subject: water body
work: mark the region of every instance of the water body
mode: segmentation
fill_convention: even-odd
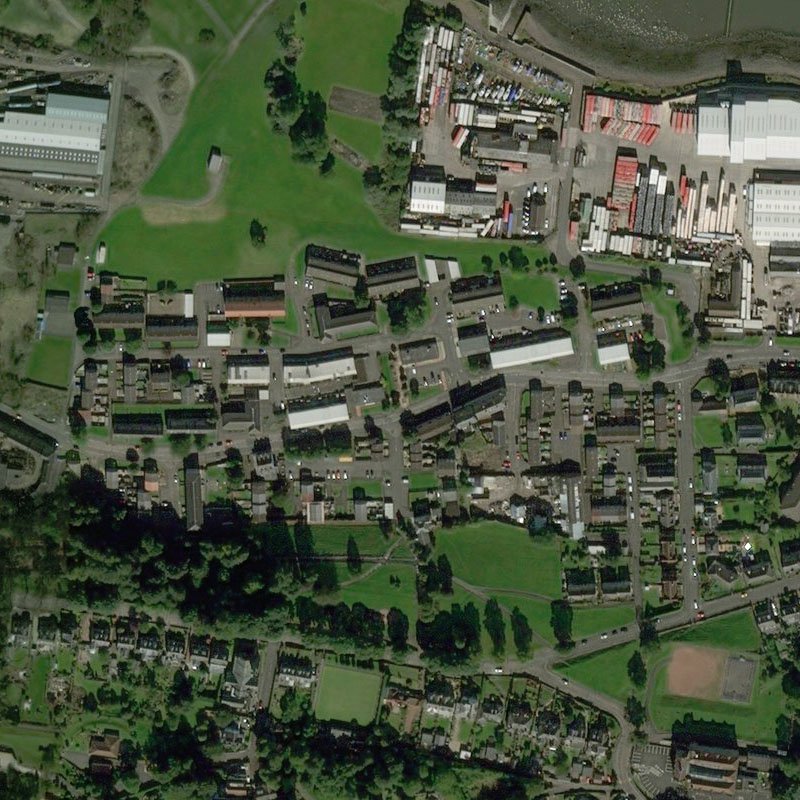
[[[534,15],[537,7],[560,25],[585,36],[592,30],[596,38],[611,37],[610,42],[620,44],[624,39],[639,46],[659,49],[680,48],[704,41],[718,41],[728,34],[734,37],[760,30],[774,30],[791,34],[800,33],[800,2],[796,0],[534,0],[531,4]]]

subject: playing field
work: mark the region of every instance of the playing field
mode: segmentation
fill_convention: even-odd
[[[672,695],[709,700],[719,700],[727,655],[726,651],[690,645],[679,645],[672,651],[667,669],[667,692]]]
[[[72,359],[72,339],[45,335],[34,343],[28,363],[27,370],[27,379],[62,389],[69,385]]]
[[[560,559],[557,542],[554,538],[534,539],[524,529],[492,521],[484,521],[437,532],[436,552],[447,554],[455,576],[473,585],[499,590],[518,590],[553,598],[561,597]]]
[[[319,720],[338,720],[346,723],[354,720],[361,725],[368,725],[374,720],[382,686],[382,676],[377,672],[369,672],[325,663],[316,693],[314,711]]]

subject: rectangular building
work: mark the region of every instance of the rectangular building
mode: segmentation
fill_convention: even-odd
[[[357,253],[310,244],[306,247],[305,256],[305,271],[306,277],[313,278],[354,288],[361,273],[361,256]]]
[[[495,339],[491,344],[490,358],[492,369],[507,369],[522,365],[547,361],[568,356],[575,354],[570,334],[565,330],[557,328],[546,331],[541,334],[528,335],[524,334],[515,334]]]
[[[500,311],[506,310],[500,273],[496,271],[489,275],[478,275],[452,280],[450,290],[450,298],[454,312],[461,316],[474,314],[487,309],[499,307]]]
[[[366,282],[369,295],[374,298],[383,297],[410,289],[420,287],[420,282],[416,256],[406,257],[368,264],[366,268]]]
[[[285,385],[308,385],[319,382],[347,379],[355,377],[357,373],[353,351],[351,347],[343,347],[327,351],[298,354],[283,354],[283,376]]]
[[[226,318],[267,318],[280,319],[286,316],[285,303],[284,284],[282,279],[266,278],[262,279],[244,279],[230,280],[223,282],[224,311]]]
[[[300,401],[289,404],[287,416],[290,430],[295,431],[310,428],[320,428],[326,426],[349,421],[350,416],[345,399],[338,398],[324,398],[318,401]]]
[[[427,215],[445,215],[445,209],[447,182],[444,167],[437,165],[420,165],[412,167],[410,175],[409,194],[409,209],[412,213]]]

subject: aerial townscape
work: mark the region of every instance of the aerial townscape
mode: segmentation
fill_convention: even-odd
[[[797,800],[800,796],[800,16],[791,0],[528,0],[0,0],[0,800]]]

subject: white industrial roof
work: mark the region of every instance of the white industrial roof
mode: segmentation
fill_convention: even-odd
[[[562,338],[522,345],[502,350],[497,350],[490,353],[491,364],[493,369],[507,369],[522,365],[573,355],[574,351],[571,337],[567,336]]]
[[[11,144],[45,147],[68,150],[99,151],[101,145],[102,125],[96,123],[34,114],[6,111],[0,126],[0,142]]]
[[[436,263],[436,259],[428,257],[425,257],[424,264],[427,282],[432,284],[438,282],[439,278]]]
[[[627,342],[622,342],[604,346],[598,346],[598,357],[600,366],[606,366],[625,362],[629,360],[630,356]]]
[[[698,109],[697,150],[699,156],[730,157],[731,163],[741,163],[745,161],[762,161],[770,159],[793,160],[800,158],[800,102],[791,98],[769,97],[763,94],[739,94],[734,95],[729,107],[701,104]]]
[[[67,94],[56,92],[50,92],[47,96],[45,111],[45,115],[49,117],[69,118],[102,124],[106,123],[109,109],[109,99]]]
[[[755,180],[750,190],[748,206],[748,221],[751,227],[751,234],[754,242],[759,245],[766,245],[772,242],[800,242],[800,183],[774,182],[763,180]]]
[[[227,366],[227,381],[229,385],[267,385],[270,381],[270,369],[269,365],[251,365],[234,363]]]
[[[296,366],[283,366],[284,383],[304,385],[313,383],[352,377],[356,375],[355,361],[353,355],[338,359]]]
[[[341,402],[332,405],[302,409],[288,412],[289,426],[291,430],[298,430],[313,427],[319,427],[349,421],[349,414],[346,402]]]

